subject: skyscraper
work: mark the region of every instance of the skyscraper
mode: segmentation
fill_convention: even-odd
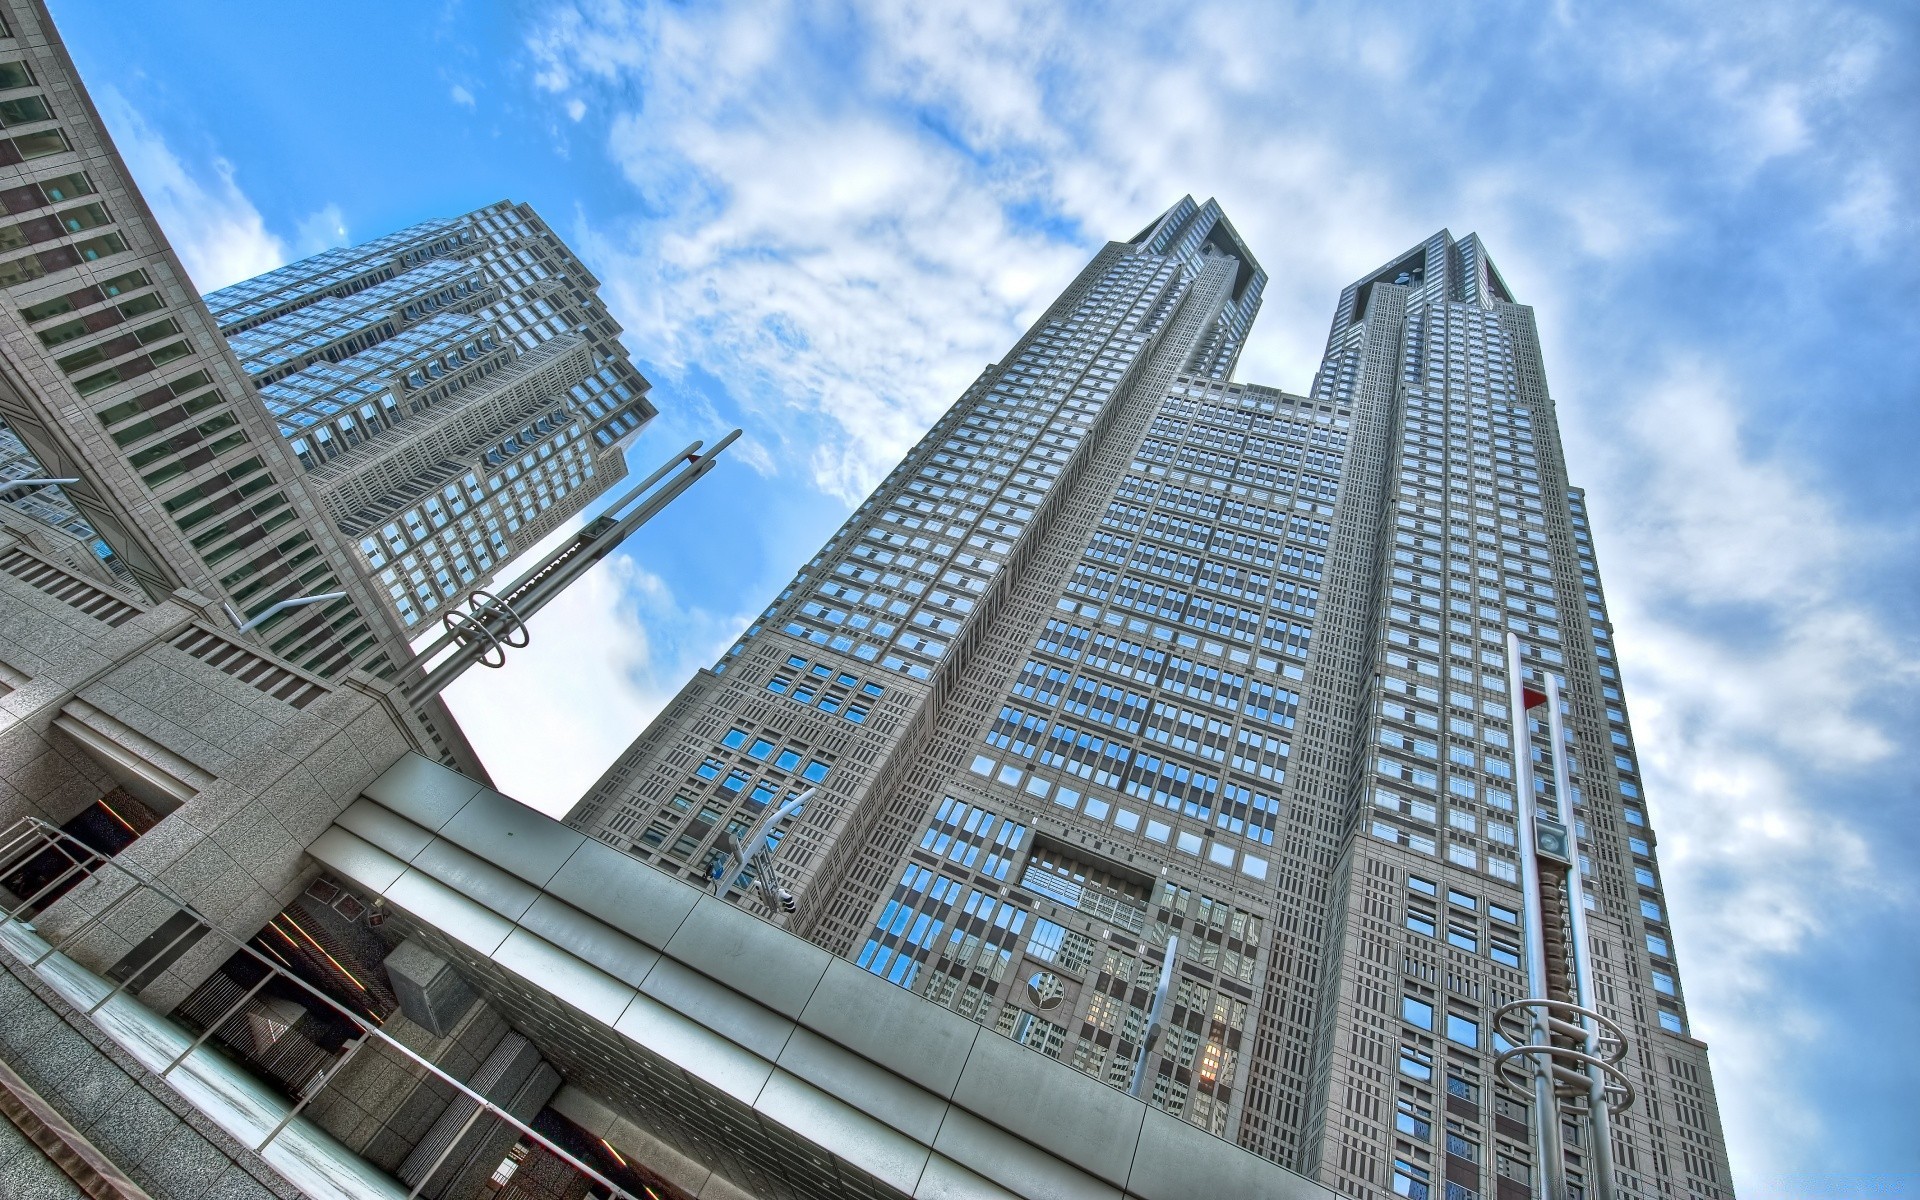
[[[41,5],[13,4],[0,18],[0,425],[6,478],[74,478],[68,485],[0,490],[5,519],[24,538],[95,576],[159,600],[181,586],[261,621],[250,637],[297,665],[329,678],[356,666],[390,678],[404,672],[417,626],[492,579],[506,561],[564,522],[624,475],[624,448],[654,410],[586,270],[528,206],[499,203],[458,218],[426,222],[359,247],[331,251],[214,293],[203,303],[137,191]],[[443,704],[430,699],[424,714],[448,761],[483,774]],[[282,601],[310,595],[327,600],[274,611]]]
[[[210,294],[206,302],[307,475],[305,480],[339,533],[358,547],[360,568],[373,579],[396,620],[409,630],[489,579],[503,563],[553,530],[625,475],[624,450],[655,410],[585,267],[528,206],[501,202],[456,219],[432,220],[355,247],[329,251]]]
[[[1267,278],[1217,205],[1186,198],[1127,243],[1109,243],[1007,355],[976,381],[716,666],[693,679],[568,815],[575,828],[690,879],[704,880],[777,798],[817,789],[777,836],[776,871],[799,898],[787,926],[869,971],[1348,1194],[1520,1196],[1534,1165],[1526,1096],[1499,1086],[1492,1062],[1511,1033],[1492,1014],[1526,995],[1516,768],[1546,758],[1544,725],[1510,711],[1505,635],[1526,646],[1525,684],[1563,678],[1578,842],[1600,1010],[1628,1032],[1637,1105],[1614,1119],[1618,1184],[1627,1195],[1731,1194],[1703,1045],[1689,1037],[1654,848],[1581,492],[1569,487],[1531,310],[1515,302],[1477,238],[1439,233],[1342,291],[1321,366],[1306,396],[1228,380]],[[1571,1125],[1565,1158],[1571,1179],[1591,1188],[1591,1148]]]
[[[41,8],[10,3],[0,15],[0,227],[0,417],[48,475],[78,479],[62,488],[63,498],[141,591],[155,599],[183,586],[251,613],[292,595],[345,591],[339,599],[282,614],[261,631],[267,645],[304,667],[332,674],[354,663],[391,671],[406,655],[368,588],[352,578],[349,556],[299,480],[299,472],[138,192]]]

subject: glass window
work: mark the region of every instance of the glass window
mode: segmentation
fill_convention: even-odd
[[[769,740],[762,738],[757,738],[747,752],[750,757],[759,760],[765,760],[774,748],[774,744]]]
[[[730,748],[737,748],[744,744],[749,735],[744,729],[734,728],[727,734],[722,739],[724,745]]]
[[[1405,1197],[1409,1200],[1429,1200],[1431,1193],[1428,1171],[1403,1160],[1395,1159],[1393,1182],[1393,1189],[1396,1194]]]
[[[1476,952],[1478,947],[1477,931],[1471,926],[1456,922],[1448,922],[1447,941],[1455,947],[1471,952]]]
[[[1478,1048],[1480,1039],[1480,1027],[1478,1022],[1450,1013],[1446,1020],[1446,1035],[1449,1040],[1470,1048]]]
[[[785,771],[792,771],[797,767],[801,760],[800,754],[792,749],[784,749],[776,760],[775,764],[778,769]]]
[[[824,781],[830,770],[829,766],[817,760],[813,760],[808,763],[803,773],[804,778],[815,783]]]
[[[1430,896],[1437,895],[1437,887],[1434,883],[1417,876],[1409,876],[1408,886],[1412,889]]]
[[[1410,996],[1403,996],[1402,1005],[1402,1015],[1404,1020],[1424,1030],[1431,1031],[1433,1027],[1434,1012],[1433,1005]]]
[[[1432,1131],[1430,1110],[1406,1098],[1402,1098],[1397,1101],[1396,1127],[1400,1132],[1419,1140],[1430,1140]]]

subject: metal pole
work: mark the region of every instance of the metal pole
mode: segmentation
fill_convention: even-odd
[[[217,1030],[246,1006],[275,976],[268,972],[202,1033],[158,1074],[164,1079],[189,1056],[209,1040]]]
[[[1584,897],[1585,892],[1575,820],[1557,675],[1545,676],[1558,819],[1568,829],[1570,842],[1568,855],[1569,929],[1572,944],[1577,1003],[1583,1008],[1597,1011]],[[1593,1144],[1589,1151],[1594,1165],[1594,1191],[1599,1200],[1615,1200],[1610,1114],[1606,1101],[1606,1075],[1601,1069],[1589,1065],[1589,1118]],[[1587,1033],[1586,1052],[1599,1057],[1600,1029],[1596,1021],[1582,1017]]]
[[[1529,989],[1535,999],[1548,999],[1548,987],[1542,891],[1536,847],[1536,821],[1529,731],[1519,641],[1514,633],[1506,633],[1509,704],[1512,714],[1519,852],[1525,912],[1526,958]],[[1528,1055],[1534,1082],[1534,1116],[1538,1173],[1543,1200],[1567,1200],[1561,1133],[1550,1058],[1544,1053]],[[1551,1045],[1545,1008],[1530,1008],[1529,1042],[1534,1045]]]
[[[348,597],[348,593],[344,591],[332,592],[294,597],[277,602],[254,617],[243,621],[242,615],[233,605],[223,602],[220,607],[239,633],[245,633],[257,627],[281,611]]]
[[[355,1055],[373,1039],[364,1032],[362,1036],[346,1046],[342,1054],[312,1082],[305,1088],[295,1104],[255,1149],[260,1152],[300,1115],[309,1102],[336,1079]]]
[[[518,580],[515,584],[461,623],[478,627],[463,633],[453,627],[413,661],[424,669],[427,659],[451,642],[458,643],[452,654],[425,672],[405,693],[408,703],[416,705],[439,693],[484,656],[488,647],[499,643],[491,635],[495,623],[505,630],[524,622],[718,464],[717,456],[742,434],[737,428],[704,453],[691,453],[670,461],[620,501],[624,504],[657,479],[665,477],[665,484],[630,512],[607,525],[606,514]],[[686,468],[668,478],[667,473],[682,465]]]
[[[678,465],[697,455],[703,444],[702,440],[696,440],[675,457],[670,459],[645,479],[636,484],[604,510],[605,514],[615,514],[650,488]],[[529,569],[505,588],[499,589],[498,594],[511,597],[518,593],[548,565],[545,561]],[[417,653],[414,661],[424,662],[456,639],[456,634],[449,630]]]
[[[1159,1021],[1177,964],[1178,935],[1170,935],[1167,940],[1160,978],[1147,1015],[1146,1028],[1142,1034],[1142,1042],[1128,1094],[1138,1097],[1144,1084],[1154,1027]]]

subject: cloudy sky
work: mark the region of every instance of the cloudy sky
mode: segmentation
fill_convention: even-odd
[[[711,661],[961,387],[1004,349],[1105,238],[1127,236],[1184,193],[1218,197],[1273,277],[1240,377],[1297,390],[1307,386],[1339,286],[1442,227],[1482,234],[1516,294],[1537,308],[1575,481],[1588,488],[1669,887],[1696,1032],[1710,1042],[1739,1183],[1745,1196],[1895,1195],[1920,1167],[1913,1028],[1920,1019],[1916,880],[1920,554],[1916,554],[1920,268],[1920,26],[1913,6],[1750,0],[1656,6],[1615,3],[1333,4],[828,3],[747,5],[240,3],[223,0],[51,0],[121,149],[200,286],[208,290],[322,248],[506,197],[533,203],[597,271],[662,413],[632,455],[642,470],[692,437],[746,428],[730,462],[546,615],[513,665],[467,679],[453,701],[505,789],[540,807],[564,809],[697,666]]]

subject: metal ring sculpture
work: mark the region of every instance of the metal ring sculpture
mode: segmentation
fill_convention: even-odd
[[[495,669],[504,665],[507,648],[523,648],[530,643],[530,634],[524,622],[510,606],[493,594],[477,589],[468,596],[469,613],[454,608],[443,614],[443,626],[464,645],[472,644],[484,639],[487,645],[478,661],[480,665]],[[507,618],[504,641],[478,618],[489,612],[503,613]],[[497,651],[497,659],[488,657]]]
[[[505,615],[508,620],[503,645],[509,648],[523,648],[530,643],[530,633],[524,621],[510,605],[496,595],[476,588],[468,597],[468,604],[477,616],[490,609]],[[517,632],[519,640],[512,640]],[[479,602],[484,596],[486,603]]]
[[[1629,1046],[1625,1032],[1617,1023],[1595,1011],[1570,1002],[1541,998],[1531,998],[1508,1002],[1491,1015],[1496,1026],[1506,1018],[1536,1008],[1542,1009],[1550,1032],[1566,1037],[1589,1038],[1589,1030],[1575,1023],[1580,1017],[1594,1021],[1598,1055],[1572,1047],[1530,1043],[1516,1045],[1497,1056],[1493,1065],[1504,1084],[1525,1095],[1532,1086],[1520,1066],[1520,1059],[1535,1056],[1547,1057],[1556,1095],[1564,1099],[1591,1099],[1592,1077],[1578,1068],[1596,1068],[1601,1074],[1601,1092],[1609,1111],[1620,1112],[1632,1106],[1637,1091],[1618,1064],[1625,1058]]]

